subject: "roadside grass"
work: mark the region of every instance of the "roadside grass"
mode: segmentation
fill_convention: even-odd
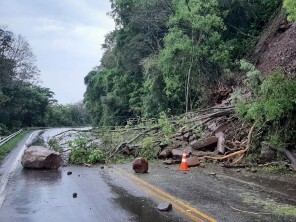
[[[9,141],[1,146],[0,147],[0,160],[3,160],[17,145],[27,134],[28,132],[29,131],[25,130],[23,131],[18,135],[14,138]]]

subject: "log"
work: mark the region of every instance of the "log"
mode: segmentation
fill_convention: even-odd
[[[234,157],[234,156],[244,154],[249,151],[252,137],[253,132],[257,123],[257,121],[254,122],[256,123],[254,123],[249,131],[248,135],[247,144],[245,149],[241,150],[235,152],[222,157],[217,157],[205,156],[204,158],[212,159],[214,160],[218,160],[220,161]]]
[[[283,153],[284,153],[291,163],[291,166],[294,171],[296,171],[296,159],[292,152],[287,149],[283,149]]]
[[[133,138],[129,141],[127,142],[123,142],[117,145],[113,151],[111,151],[111,153],[107,159],[108,160],[110,159],[125,146],[132,143],[138,139],[142,136],[146,134],[151,131],[156,130],[157,130],[161,127],[157,126],[155,127],[153,127],[149,128],[143,132],[138,134],[137,136]]]
[[[204,124],[209,121],[215,118],[223,116],[227,116],[234,113],[235,109],[234,108],[230,108],[228,109],[227,109],[213,113],[199,116],[195,117],[192,119],[188,120],[185,124],[186,124],[198,121],[205,120],[201,123]]]
[[[221,132],[217,132],[215,135],[218,139],[217,146],[217,150],[219,154],[224,154],[225,152],[224,141],[225,143],[225,137],[224,133],[220,131]]]

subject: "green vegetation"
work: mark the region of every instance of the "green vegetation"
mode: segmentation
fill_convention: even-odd
[[[31,50],[29,43],[21,36],[17,36],[6,28],[0,25],[0,135],[7,135],[23,127],[40,126],[76,126],[89,124],[91,121],[90,117],[86,111],[85,106],[81,103],[64,106],[58,105],[56,100],[52,99],[54,94],[49,88],[45,88],[38,85],[39,70],[36,66],[36,60]]]
[[[28,131],[24,131],[26,130],[23,131],[18,135],[14,138],[9,141],[1,146],[0,147],[0,160],[3,160],[7,154],[9,154],[17,145],[23,138],[27,135]]]
[[[223,80],[227,82],[228,74],[238,69],[236,61],[243,58],[253,50],[255,44],[261,33],[273,14],[281,7],[282,0],[260,0],[256,1],[240,0],[191,0],[187,1],[173,0],[111,0],[112,11],[110,13],[116,23],[116,29],[108,34],[102,47],[105,51],[100,65],[88,73],[84,80],[87,87],[85,95],[85,103],[94,121],[94,125],[103,126],[125,125],[129,118],[150,117],[158,118],[163,112],[170,116],[190,111],[212,103],[211,94]]]
[[[257,121],[259,124],[261,129],[264,133],[261,139],[269,141],[273,144],[280,148],[294,148],[296,139],[295,135],[296,129],[295,113],[296,111],[296,87],[295,89],[296,80],[285,77],[282,72],[277,71],[266,77],[264,77],[250,64],[242,61],[242,68],[249,71],[247,73],[246,85],[252,93],[252,96],[247,100],[239,100],[237,103],[236,109],[239,116],[250,121]]]
[[[99,163],[104,161],[105,159],[105,152],[101,149],[91,144],[89,144],[90,142],[88,138],[85,135],[81,134],[74,141],[70,141],[69,144],[70,149],[71,147],[70,163],[74,164],[91,163]]]
[[[292,216],[296,216],[296,207],[292,205],[288,204],[284,204],[280,203],[275,200],[271,199],[271,200],[266,199],[264,200],[258,196],[251,195],[247,193],[248,194],[242,194],[243,198],[244,198],[243,202],[254,205],[255,204],[263,208],[262,211],[262,212],[266,211],[267,212],[273,212],[271,213],[275,215]]]
[[[288,19],[291,21],[296,21],[296,2],[293,0],[284,0],[284,6],[288,13]]]
[[[261,173],[267,173],[274,174],[287,173],[287,167],[283,165],[278,165],[280,166],[270,166],[262,167],[258,168],[258,172]]]

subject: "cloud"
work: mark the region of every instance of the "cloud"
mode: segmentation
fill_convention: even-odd
[[[101,1],[95,0],[49,0],[45,1],[35,0],[1,0],[0,16],[0,20],[16,33],[23,35],[29,42],[37,58],[37,64],[41,72],[41,79],[43,82],[43,86],[47,87],[54,91],[59,102],[64,103],[71,103],[82,99],[85,88],[83,81],[84,76],[95,66],[98,65],[103,52],[100,45],[104,42],[104,36],[109,32],[114,29],[114,23],[106,14],[110,9],[110,4],[108,0]]]

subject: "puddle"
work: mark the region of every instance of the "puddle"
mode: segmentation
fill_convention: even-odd
[[[118,195],[116,198],[113,198],[114,202],[119,205],[125,210],[129,212],[133,215],[132,220],[132,221],[151,222],[151,221],[156,222],[163,222],[184,221],[180,218],[176,218],[176,216],[172,213],[174,212],[162,212],[158,211],[156,203],[149,199],[144,197],[137,197],[130,194],[125,190],[124,189],[110,184],[111,190]]]

